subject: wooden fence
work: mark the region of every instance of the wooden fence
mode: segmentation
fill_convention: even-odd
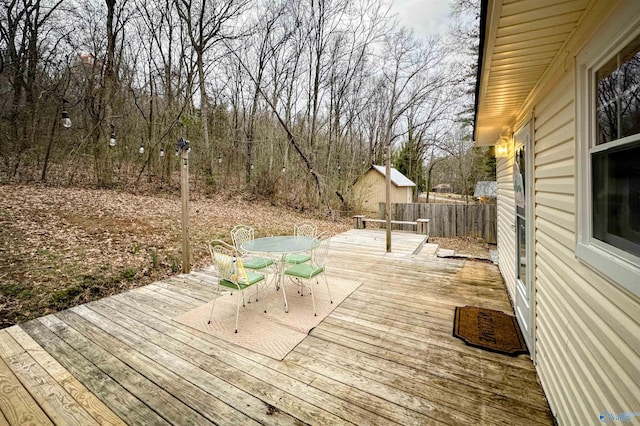
[[[419,218],[430,219],[429,228],[429,237],[482,237],[486,242],[494,244],[497,242],[497,206],[493,204],[467,205],[461,204],[416,203],[392,203],[391,208],[392,220],[415,221]],[[379,203],[380,218],[385,218],[385,203]]]

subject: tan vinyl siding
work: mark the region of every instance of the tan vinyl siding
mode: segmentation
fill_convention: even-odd
[[[513,182],[513,149],[511,148],[508,158],[501,158],[497,159],[496,169],[498,193],[497,198],[497,218],[498,222],[497,237],[497,248],[500,261],[499,264],[500,271],[505,279],[507,290],[512,301],[515,299],[515,266],[516,262],[515,255],[515,206]]]
[[[534,172],[535,192],[535,269],[536,356],[537,370],[553,412],[560,424],[598,424],[600,411],[616,413],[640,410],[640,301],[638,297],[607,281],[575,258],[576,233],[576,193],[574,77],[574,69],[570,66],[554,89],[535,106],[535,168]],[[504,212],[498,219],[512,224],[512,217]],[[507,239],[508,243],[507,251],[514,251],[513,243]]]

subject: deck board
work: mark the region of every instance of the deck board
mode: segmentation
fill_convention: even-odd
[[[209,269],[178,276],[0,331],[0,424],[119,424],[359,424],[554,424],[530,359],[525,355],[509,357],[470,347],[451,335],[454,306],[475,305],[512,311],[501,276],[494,265],[466,260],[436,258],[432,253],[415,252],[424,242],[424,236],[394,231],[391,253],[385,253],[385,231],[375,230],[352,230],[332,238],[326,268],[364,283],[281,361],[242,348],[172,320],[176,316],[211,300],[215,279]]]

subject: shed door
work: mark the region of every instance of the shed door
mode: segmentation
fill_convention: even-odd
[[[516,208],[515,238],[516,244],[516,282],[515,313],[524,338],[531,353],[532,352],[533,328],[533,315],[532,304],[533,300],[532,285],[533,244],[532,221],[532,154],[531,121],[515,134],[515,149],[513,174]]]

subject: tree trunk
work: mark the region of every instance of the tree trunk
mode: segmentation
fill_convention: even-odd
[[[211,153],[208,125],[208,102],[206,92],[203,58],[203,52],[199,50],[197,52],[197,62],[200,97],[200,107],[203,136],[203,153],[205,158],[209,157],[209,174],[212,174],[214,169],[214,157]]]

